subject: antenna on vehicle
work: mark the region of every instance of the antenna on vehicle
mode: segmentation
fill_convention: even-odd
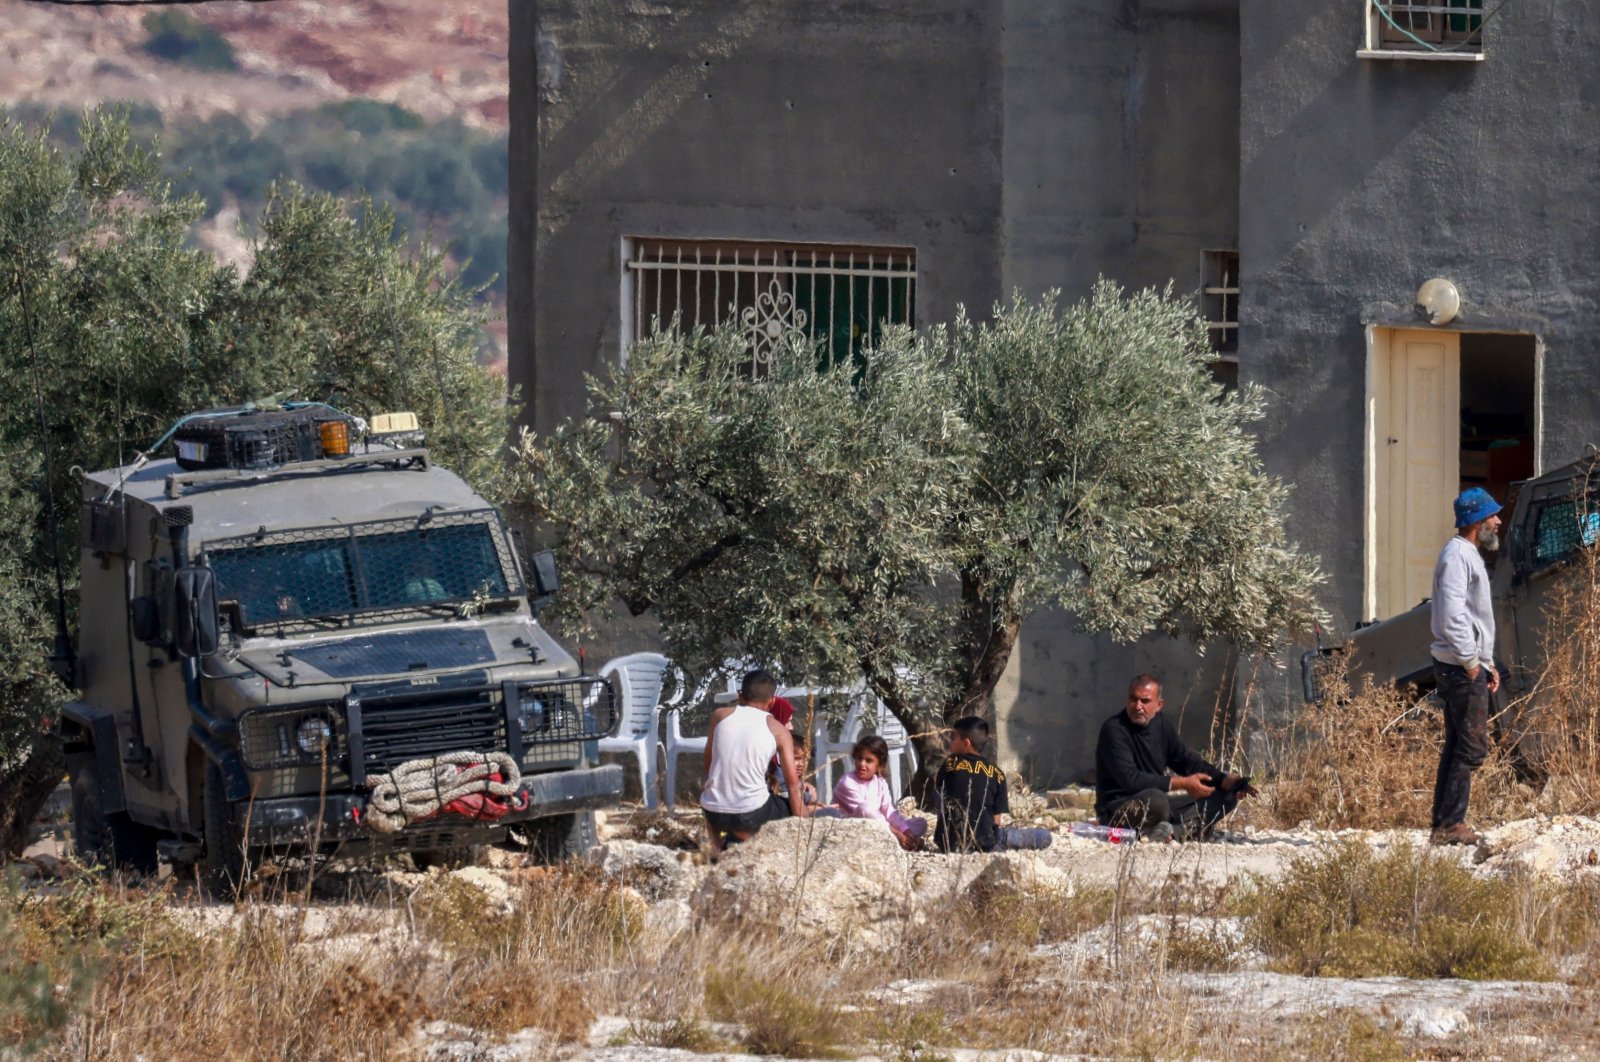
[[[70,688],[76,685],[76,656],[69,632],[66,611],[64,581],[59,539],[60,535],[46,405],[39,379],[38,357],[27,288],[18,273],[14,278],[21,306],[24,331],[30,354],[30,374],[38,408],[44,471],[45,503],[50,550],[56,586],[56,629],[53,647],[48,660],[53,672]]]

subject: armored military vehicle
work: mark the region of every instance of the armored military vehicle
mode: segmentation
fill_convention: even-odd
[[[1530,693],[1543,668],[1549,612],[1562,577],[1571,572],[1584,551],[1600,540],[1600,473],[1592,460],[1586,458],[1516,485],[1502,512],[1501,547],[1491,559],[1491,591],[1496,620],[1496,665],[1504,681],[1496,698],[1500,705],[1510,704]],[[1320,698],[1319,668],[1334,658],[1346,666],[1352,687],[1368,676],[1378,683],[1391,683],[1410,690],[1418,702],[1426,702],[1434,687],[1431,655],[1431,603],[1425,600],[1407,612],[1354,630],[1347,644],[1310,651],[1301,660],[1306,699]]]
[[[616,724],[612,690],[588,675],[537,623],[537,612],[558,586],[552,557],[538,553],[525,569],[503,517],[457,476],[435,465],[417,441],[409,413],[365,423],[318,403],[272,409],[213,410],[185,418],[172,433],[177,455],[88,474],[84,486],[79,640],[73,672],[80,696],[65,707],[62,724],[78,849],[102,861],[149,870],[161,859],[202,866],[213,887],[236,888],[261,853],[409,851],[421,864],[451,858],[487,842],[522,842],[556,858],[592,844],[593,808],[614,801],[623,786],[620,766],[599,766],[597,741]],[[476,764],[486,783],[465,801],[411,803],[384,818],[373,803],[408,764],[414,777],[448,779]]]

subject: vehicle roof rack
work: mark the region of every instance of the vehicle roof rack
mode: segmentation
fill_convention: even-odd
[[[189,489],[210,487],[299,476],[378,465],[388,465],[400,468],[427,469],[430,455],[426,448],[409,449],[377,451],[334,458],[297,462],[264,469],[216,468],[169,474],[166,478],[165,493],[169,499],[179,498]]]

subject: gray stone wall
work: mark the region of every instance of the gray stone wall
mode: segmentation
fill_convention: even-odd
[[[949,320],[959,303],[980,315],[1014,288],[1032,296],[1054,287],[1076,299],[1100,273],[1134,286],[1173,282],[1181,292],[1197,288],[1201,248],[1233,248],[1238,234],[1239,0],[1092,0],[1060,5],[1011,0],[630,1],[542,0],[512,3],[512,199],[509,267],[511,380],[522,387],[530,424],[543,431],[582,411],[582,373],[601,371],[620,355],[622,239],[637,235],[915,246],[918,266],[917,324]],[[1067,616],[1046,613],[1027,624],[1002,692],[1000,752],[1038,786],[1081,777],[1092,767],[1094,734],[1137,670],[1154,670],[1168,680],[1169,705],[1203,738],[1225,679],[1219,653],[1200,661],[1189,644],[1154,641],[1119,647],[1078,634]]]
[[[1600,427],[1600,393],[1594,386],[1594,337],[1600,329],[1600,278],[1592,267],[1600,231],[1600,201],[1592,191],[1600,169],[1600,66],[1594,59],[1600,28],[1581,5],[1512,3],[1485,28],[1485,59],[1479,63],[1356,58],[1363,36],[1360,0],[1242,0],[1241,204],[1242,304],[1241,375],[1270,389],[1271,413],[1261,432],[1270,469],[1295,484],[1293,533],[1324,559],[1333,581],[1328,599],[1337,632],[1361,618],[1366,325],[1417,325],[1411,301],[1420,282],[1435,275],[1452,279],[1463,293],[1464,313],[1451,328],[1534,332],[1544,343],[1544,455],[1547,468],[1575,458]]]
[[[620,352],[622,243],[629,235],[915,246],[918,255],[917,323],[950,319],[959,302],[986,307],[998,297],[1001,124],[998,24],[990,5],[962,0],[873,0],[796,4],[767,0],[621,4],[553,0],[513,6],[513,67],[537,60],[537,84],[513,84],[513,125],[523,132],[536,120],[539,141],[513,156],[514,188],[534,187],[538,209],[515,219],[508,279],[513,289],[531,287],[537,307],[530,322],[513,306],[511,379],[523,387],[534,425],[542,431],[581,411],[582,375],[614,363]]]

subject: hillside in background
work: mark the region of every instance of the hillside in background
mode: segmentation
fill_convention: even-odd
[[[310,188],[350,196],[365,192],[395,205],[400,222],[416,236],[449,246],[469,285],[490,285],[489,297],[502,301],[506,235],[507,24],[504,4],[410,0],[282,0],[269,4],[221,2],[169,8],[70,7],[0,0],[0,102],[17,118],[34,123],[54,112],[57,135],[71,140],[82,107],[104,101],[127,101],[138,134],[160,140],[164,167],[180,189],[204,196],[209,214],[196,231],[197,242],[224,259],[239,261],[248,253],[248,233],[240,228],[257,214],[269,181],[282,175]],[[504,319],[496,319],[486,343],[486,359],[504,361]]]

